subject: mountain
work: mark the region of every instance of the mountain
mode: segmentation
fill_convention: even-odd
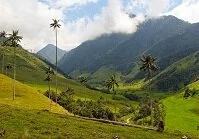
[[[56,46],[55,46],[52,44],[48,44],[48,45],[44,47],[44,48],[37,52],[37,55],[44,59],[53,64],[55,64],[56,60]],[[57,54],[58,62],[67,52],[63,50],[58,48],[57,51],[57,53],[58,55]]]
[[[138,62],[140,56],[147,53],[151,53],[158,56],[159,52],[164,53],[165,46],[157,47],[162,43],[167,44],[167,40],[168,41],[174,42],[169,39],[181,37],[179,36],[186,33],[187,30],[190,30],[191,24],[177,18],[173,16],[165,16],[153,19],[149,19],[140,25],[138,30],[133,34],[126,35],[122,34],[116,34],[104,35],[94,40],[87,41],[83,43],[79,46],[71,51],[61,59],[59,63],[59,67],[66,73],[74,76],[78,76],[83,73],[87,73],[92,81],[92,75],[99,71],[104,71],[100,68],[112,70],[110,71],[121,74],[121,79],[125,81],[127,77],[133,80],[144,76],[139,76],[138,70],[138,65],[137,60]],[[184,51],[184,47],[172,52],[171,55],[166,55],[171,56],[176,53]],[[98,72],[98,77],[95,76],[95,79],[102,76],[103,72],[101,72],[101,76]],[[167,66],[172,65],[172,60]],[[160,56],[162,60],[165,56],[161,56]]]
[[[107,55],[115,48],[121,43],[129,39],[130,37],[130,35],[118,34],[113,34],[109,35],[105,34],[100,37],[95,39],[96,40],[90,40],[83,43],[78,47],[74,49],[69,52],[60,60],[59,65],[60,68],[67,73],[70,73],[77,70],[83,71],[94,72],[102,66],[104,62],[104,58],[106,54]]]

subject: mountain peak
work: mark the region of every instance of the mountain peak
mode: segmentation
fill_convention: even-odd
[[[52,44],[49,44],[47,45],[39,51],[38,50],[37,55],[44,59],[53,64],[55,64],[56,60],[56,46]],[[57,50],[58,58],[58,62],[66,53],[66,51],[59,48]]]

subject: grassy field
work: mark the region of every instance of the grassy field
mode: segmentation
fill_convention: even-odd
[[[118,136],[122,139],[160,139],[158,138],[165,139],[178,139],[183,135],[173,135],[165,133],[159,133],[155,131],[149,131],[141,129],[138,129],[130,127],[119,126],[108,124],[101,123],[88,120],[85,120],[69,116],[63,115],[53,114],[48,112],[42,111],[32,110],[34,111],[28,111],[20,109],[15,109],[11,107],[3,105],[0,105],[0,129],[3,128],[6,130],[6,134],[5,138],[54,138],[65,139],[63,138],[71,139],[75,139],[79,138],[84,139],[110,139],[114,137],[114,136]]]
[[[194,97],[192,98],[184,99],[182,93],[175,96],[169,97],[163,101],[165,105],[166,109],[166,130],[173,132],[180,131],[184,133],[188,132],[195,135],[199,136],[199,131],[197,130],[197,126],[199,126],[199,106],[198,108],[199,100],[199,96]]]
[[[22,109],[27,109],[48,110],[50,109],[50,101],[48,98],[34,90],[34,89],[28,86],[17,81],[16,84],[16,98],[13,102],[12,91],[12,86],[13,80],[1,74],[0,75],[0,104],[10,105],[10,106]],[[52,112],[59,113],[68,113],[65,109],[59,106],[58,104],[56,107],[54,103],[52,106]]]

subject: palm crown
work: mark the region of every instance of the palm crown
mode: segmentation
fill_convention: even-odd
[[[55,19],[51,19],[53,20],[53,23],[50,24],[50,27],[53,27],[54,29],[59,28],[62,26],[59,24],[59,20]]]
[[[142,67],[141,65],[140,70],[147,71],[148,71],[148,76],[150,79],[150,73],[151,71],[155,71],[159,69],[158,68],[156,64],[157,58],[150,56],[151,55],[146,56],[144,55],[140,60],[142,63]]]
[[[81,76],[79,79],[79,80],[81,84],[85,84],[88,80],[88,78],[86,77]]]
[[[117,82],[115,74],[111,76],[109,80],[106,81],[106,86],[109,90],[112,89],[114,93],[115,89],[114,91],[115,87],[115,84],[118,88],[119,86],[119,84]]]
[[[7,34],[5,31],[1,31],[0,34],[0,38],[5,38]]]
[[[14,47],[18,47],[19,46],[18,43],[21,42],[22,37],[18,35],[18,30],[13,30],[12,34],[9,34],[8,42],[9,40],[11,42],[11,46]]]
[[[54,71],[49,67],[46,71],[47,77],[43,80],[46,81],[51,81],[52,80],[51,75],[54,75]]]

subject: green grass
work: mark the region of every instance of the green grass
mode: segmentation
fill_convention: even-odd
[[[184,133],[188,132],[199,136],[199,131],[197,130],[197,126],[199,126],[199,114],[196,112],[199,112],[199,106],[198,108],[199,100],[199,96],[192,98],[184,99],[182,93],[175,96],[170,97],[166,99],[163,101],[165,105],[166,109],[166,129],[173,132],[176,130],[180,131]]]
[[[160,139],[158,138],[165,139],[177,139],[181,137],[176,136],[166,133],[159,133],[155,131],[151,131],[140,129],[129,127],[119,126],[108,124],[101,123],[88,120],[84,120],[79,118],[63,115],[53,114],[48,112],[35,110],[29,111],[20,109],[16,109],[5,105],[0,105],[0,128],[4,128],[6,130],[6,134],[5,138],[62,138],[73,139],[77,138],[88,139],[110,139],[114,136],[118,136],[122,139]]]
[[[16,97],[14,101],[13,102],[12,90],[13,80],[4,75],[0,74],[0,104],[4,104],[12,106],[17,108],[24,109],[30,109],[45,110],[49,110],[50,108],[50,100],[46,97],[40,93],[39,93],[32,88],[28,86],[17,81],[16,82]],[[54,103],[54,105],[52,105],[52,112],[61,113],[67,113],[67,111],[58,105],[56,107]]]

